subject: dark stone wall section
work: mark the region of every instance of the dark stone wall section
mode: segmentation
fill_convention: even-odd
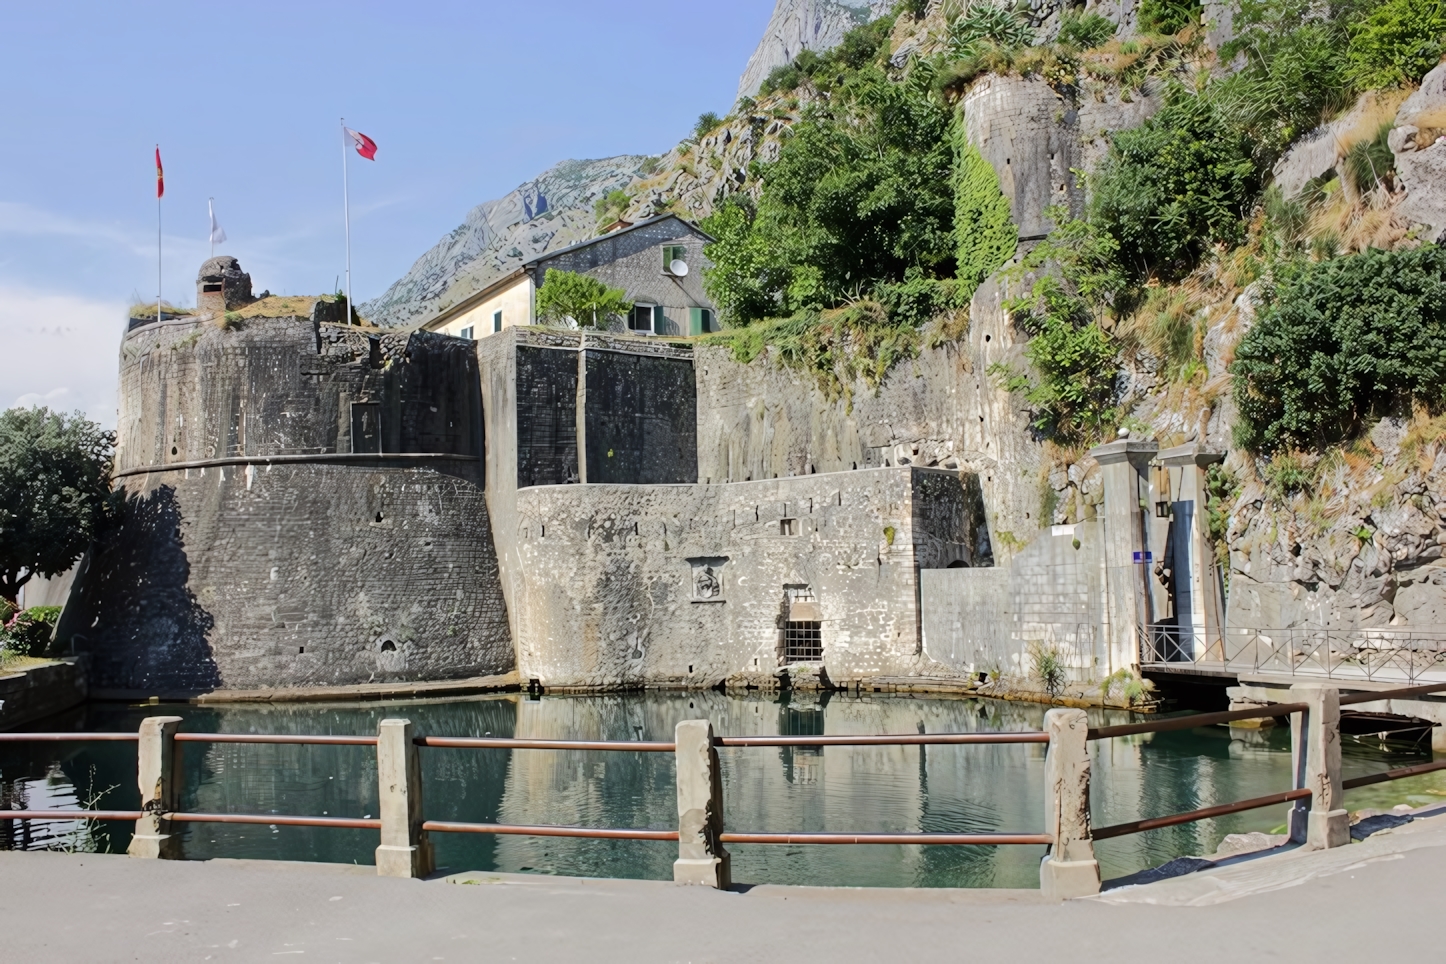
[[[917,567],[927,569],[957,567],[993,566],[993,556],[984,509],[982,491],[977,474],[921,469],[913,472],[912,487],[914,548]]]
[[[697,415],[694,370],[692,360],[593,350],[585,351],[586,378],[585,427],[587,478],[589,483],[642,484],[692,484],[697,482]]]
[[[292,317],[154,324],[128,333],[122,343],[118,470],[127,505],[118,529],[92,547],[63,617],[58,636],[90,655],[95,688],[160,693],[440,680],[509,672],[515,663],[483,487],[482,460],[386,458],[397,453],[481,456],[483,421],[475,344],[426,331],[395,334]],[[165,464],[253,457],[256,462],[170,469]],[[308,455],[317,461],[268,465],[266,457]],[[327,458],[352,452],[378,454],[362,463]]]
[[[59,632],[91,657],[93,686],[102,689],[175,692],[453,679],[509,671],[513,655],[483,492],[471,481],[419,466],[284,465],[230,467],[127,479],[127,511],[120,529],[93,550]]]
[[[515,350],[518,487],[579,483],[576,407],[577,399],[577,354],[572,351],[518,345]]]

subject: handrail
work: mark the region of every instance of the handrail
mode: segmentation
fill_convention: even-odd
[[[422,825],[422,830],[430,832],[452,832],[563,837],[597,839],[618,839],[668,841],[676,841],[680,838],[677,830],[624,829],[592,828],[557,826],[534,826],[425,820]]]
[[[1041,731],[1012,732],[937,733],[882,735],[792,736],[714,737],[715,746],[734,747],[818,746],[933,745],[967,745],[992,744],[1049,743],[1049,735]]]
[[[378,742],[377,736],[353,735],[323,735],[212,733],[198,733],[179,731],[172,738],[178,742],[256,744],[333,745],[351,745],[376,746]]]
[[[1446,683],[1436,683],[1390,690],[1371,692],[1361,692],[1340,696],[1339,704],[1343,706],[1382,700],[1399,699],[1419,695],[1425,695],[1446,690]]]
[[[1304,703],[1280,703],[1258,709],[1251,709],[1184,716],[1144,723],[1115,725],[1088,729],[1087,739],[1093,740],[1145,733],[1164,732],[1208,726],[1240,720],[1286,716],[1307,709],[1308,705]]]
[[[762,833],[725,831],[718,836],[722,843],[761,844],[816,844],[827,845],[874,844],[995,845],[1050,845],[1055,841],[1050,834],[913,832],[894,833],[884,832],[851,833],[817,832]]]
[[[85,741],[138,742],[140,733],[106,732],[72,733],[68,732],[9,732],[0,734],[0,742],[58,742]]]
[[[143,815],[143,811],[65,809],[45,810],[10,810],[0,809],[0,821],[11,820],[100,820],[133,821],[139,820]]]
[[[641,741],[536,740],[507,738],[429,737],[423,736],[412,739],[416,745],[437,748],[552,749],[651,752],[674,752],[676,748],[673,742]]]
[[[1228,804],[1215,806],[1156,818],[1150,818],[1118,824],[1092,830],[1090,836],[1094,841],[1231,814],[1310,797],[1313,792],[1305,787]]]
[[[1346,790],[1395,780],[1426,773],[1446,769],[1446,759],[1387,771],[1342,781],[1342,788]]]
[[[249,824],[285,826],[299,826],[350,829],[381,829],[382,821],[378,818],[351,818],[284,815],[171,812],[166,814],[166,819],[175,822]]]

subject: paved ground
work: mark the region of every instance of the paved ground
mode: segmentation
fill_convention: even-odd
[[[1446,873],[1446,816],[1421,820],[1335,852],[1276,855],[1087,900],[1047,905],[1031,892],[755,887],[743,893],[720,893],[655,882],[604,881],[505,875],[462,875],[476,883],[379,879],[368,868],[247,861],[172,862],[43,853],[0,853],[0,960],[8,962],[113,962],[272,961],[281,956],[330,962],[496,961],[699,962],[744,961],[921,961],[1107,962],[1153,959],[1181,962],[1440,960],[1443,955],[1439,910]]]

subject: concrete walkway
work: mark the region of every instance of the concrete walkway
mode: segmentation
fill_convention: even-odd
[[[271,961],[283,957],[332,962],[492,961],[703,962],[728,961],[925,961],[1112,962],[1153,958],[1179,962],[1439,960],[1443,952],[1438,908],[1446,873],[1446,817],[1435,816],[1332,852],[1279,854],[1085,900],[1050,905],[1028,891],[879,890],[758,886],[741,893],[720,893],[645,881],[608,881],[478,873],[424,882],[376,878],[370,868],[256,861],[164,862],[111,856],[0,853],[0,960],[20,962],[114,962]]]

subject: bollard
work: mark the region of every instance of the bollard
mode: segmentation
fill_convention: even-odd
[[[1089,788],[1091,765],[1087,741],[1088,722],[1086,713],[1079,709],[1052,709],[1045,714],[1044,727],[1050,738],[1046,759],[1046,832],[1055,838],[1049,854],[1042,863],[1040,872],[1041,894],[1047,898],[1060,900],[1092,895],[1100,893],[1100,874],[1090,834]]]
[[[728,889],[731,885],[730,857],[719,841],[724,828],[722,783],[718,755],[714,747],[711,723],[706,720],[687,720],[678,723],[675,732],[676,775],[679,828],[679,856],[674,865],[674,883]]]
[[[423,878],[434,870],[433,852],[427,833],[422,830],[423,814],[420,762],[413,736],[411,720],[387,719],[380,722],[378,728],[377,758],[381,819],[380,844],[376,851],[377,874],[383,876]]]
[[[139,730],[138,751],[138,779],[143,815],[138,821],[127,853],[132,857],[145,858],[178,859],[182,857],[179,836],[173,832],[167,815],[175,811],[181,770],[174,738],[183,718],[172,716],[155,716],[144,719]]]
[[[1309,808],[1304,800],[1294,802],[1289,817],[1289,832],[1293,842],[1305,844],[1307,849],[1329,849],[1350,844],[1349,816],[1343,805],[1343,789],[1341,783],[1341,757],[1339,689],[1318,683],[1292,685],[1289,701],[1308,703],[1309,710],[1291,714],[1292,762],[1296,788],[1310,788]]]

